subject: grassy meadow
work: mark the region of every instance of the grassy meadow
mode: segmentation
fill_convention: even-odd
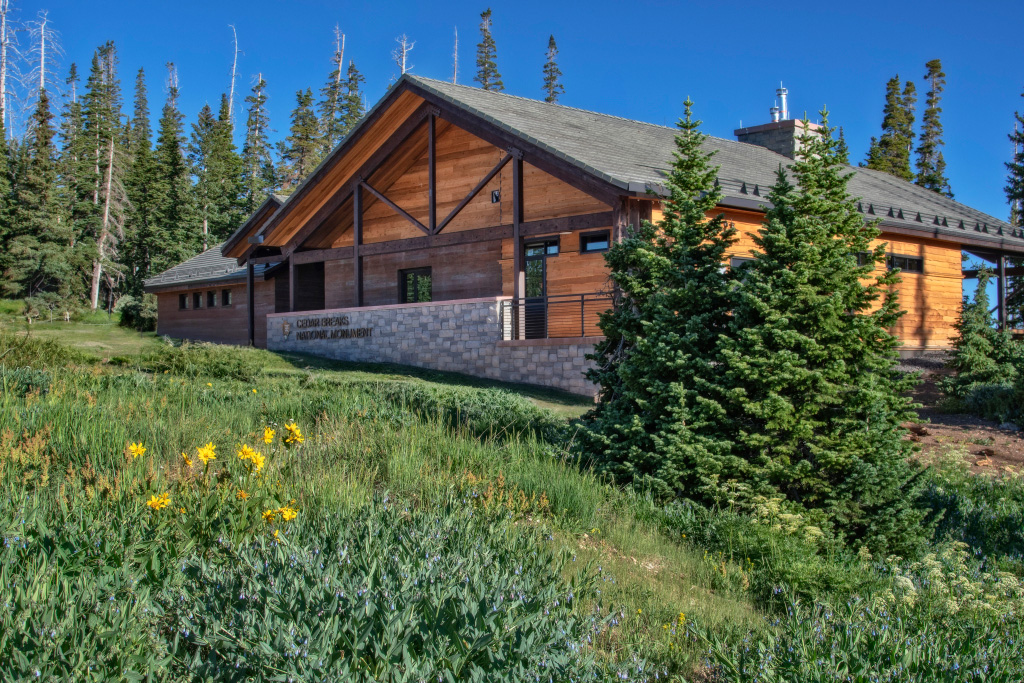
[[[827,537],[771,500],[750,501],[724,487],[721,504],[710,510],[682,501],[666,506],[601,482],[569,454],[575,418],[588,402],[568,395],[401,368],[353,366],[250,349],[172,343],[119,328],[109,320],[22,324],[8,304],[0,332],[0,575],[6,592],[0,604],[0,680],[212,680],[263,681],[407,680],[1016,681],[1023,679],[1024,484],[1017,478],[975,480],[951,463],[930,470],[923,503],[940,519],[932,553],[920,558],[877,558]]]

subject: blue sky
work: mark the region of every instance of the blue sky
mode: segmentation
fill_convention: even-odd
[[[738,126],[765,123],[780,80],[790,91],[792,113],[812,113],[827,103],[834,124],[843,126],[855,160],[862,159],[871,136],[879,133],[885,81],[896,73],[917,80],[922,101],[924,65],[930,58],[942,59],[947,78],[943,117],[949,177],[957,199],[1005,220],[1007,212],[1002,189],[1011,148],[1007,138],[1015,109],[1024,109],[1024,42],[1020,41],[1024,2],[908,2],[786,3],[752,2],[521,2],[491,2],[500,71],[510,94],[540,97],[541,68],[549,33],[557,38],[566,93],[561,103],[670,126],[680,115],[684,97],[691,96],[708,133],[728,138]],[[393,2],[151,1],[13,0],[22,20],[45,8],[64,48],[60,74],[72,60],[84,71],[96,46],[109,39],[117,43],[126,101],[130,104],[132,79],[139,66],[146,68],[154,117],[164,96],[164,62],[178,64],[182,108],[191,123],[204,101],[214,104],[228,87],[232,51],[230,23],[237,27],[240,42],[239,87],[245,92],[260,71],[269,84],[271,119],[279,137],[286,132],[296,89],[322,86],[328,73],[335,23],[347,36],[346,54],[367,77],[366,96],[372,105],[398,73],[390,57],[395,37],[404,33],[417,42],[410,56],[414,74],[450,79],[454,28],[459,28],[459,82],[472,83],[481,2]]]

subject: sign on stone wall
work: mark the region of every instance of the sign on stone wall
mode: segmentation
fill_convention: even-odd
[[[290,338],[293,326],[298,329],[294,338],[299,341],[335,339],[358,339],[372,337],[373,327],[351,327],[349,315],[340,316],[323,316],[300,318],[292,322],[286,321],[282,322],[282,335],[285,341]]]

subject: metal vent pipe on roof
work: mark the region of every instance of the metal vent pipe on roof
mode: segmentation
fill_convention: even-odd
[[[771,122],[779,122],[780,118],[780,110],[778,106],[773,106],[770,108]]]
[[[782,86],[780,81],[780,88],[778,88],[776,92],[781,102],[781,120],[789,120],[789,114],[787,98],[789,90]]]

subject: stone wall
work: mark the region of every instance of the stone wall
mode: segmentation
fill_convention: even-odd
[[[596,338],[536,340],[503,340],[500,318],[501,298],[491,298],[272,314],[267,316],[267,346],[270,350],[306,353],[345,361],[393,363],[466,374],[490,379],[551,387],[593,397],[597,389],[583,377],[584,371],[593,365],[583,357],[593,349]]]

